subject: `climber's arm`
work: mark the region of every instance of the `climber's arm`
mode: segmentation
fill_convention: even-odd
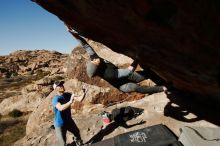
[[[75,38],[76,40],[77,38],[77,42],[78,40],[83,47],[86,45],[89,45],[84,38],[83,36],[82,38],[82,36],[77,33],[79,32],[76,32],[76,31],[72,29],[68,29],[68,30]]]
[[[77,40],[79,41],[81,45],[85,50],[88,54],[90,56],[91,60],[95,57],[95,58],[99,58],[99,57],[94,50],[86,41],[84,37],[82,36],[77,32],[70,27],[68,27],[68,30],[76,39]]]

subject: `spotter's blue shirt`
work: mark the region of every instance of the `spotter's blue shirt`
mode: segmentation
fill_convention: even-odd
[[[68,102],[70,100],[71,94],[69,93],[64,93],[64,95],[63,96],[55,95],[52,100],[52,104],[54,113],[54,126],[57,127],[61,127],[67,122],[70,120],[71,120],[71,111],[70,107],[62,111],[59,111],[56,107],[56,106],[58,103],[59,102],[60,104],[64,104]]]

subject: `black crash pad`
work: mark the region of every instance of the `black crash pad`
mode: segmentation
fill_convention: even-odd
[[[181,143],[177,141],[177,138],[172,131],[165,126],[166,125],[158,124],[160,125],[156,125],[133,131],[119,135],[113,138],[109,139],[99,142],[92,144],[92,146],[182,146],[182,144]]]

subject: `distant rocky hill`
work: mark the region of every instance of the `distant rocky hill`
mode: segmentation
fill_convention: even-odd
[[[5,56],[0,56],[0,110],[0,146],[7,146],[12,144],[12,142],[24,136],[27,120],[30,114],[48,95],[52,90],[52,85],[55,80],[60,79],[64,79],[63,65],[64,65],[69,55],[53,51],[42,50],[28,51],[20,50]],[[10,115],[16,115],[16,113],[22,115],[21,117],[17,118],[10,117]],[[16,126],[18,130],[16,130]]]
[[[55,51],[38,50],[34,51],[28,51],[20,50],[5,56],[0,56],[0,78],[5,78],[3,77],[9,78],[13,76],[22,75],[30,75],[35,73],[39,71],[46,71],[52,73],[58,72],[61,71],[62,63],[66,60],[67,56]]]
[[[41,79],[44,75],[62,74],[63,72],[62,68],[65,61],[68,55],[62,54],[58,52],[54,51],[39,50],[31,51],[26,51],[20,50],[5,56],[0,56],[0,94],[1,96],[0,101],[5,98],[9,95],[13,93],[13,91],[18,91],[16,94],[20,93],[20,87],[31,83],[32,80],[36,80]]]
[[[41,50],[29,51],[20,50],[5,56],[0,56],[0,63],[1,61],[0,68],[0,94],[1,96],[0,101],[2,101],[0,104],[1,110],[0,114],[6,114],[14,108],[22,109],[22,107],[28,108],[30,104],[20,103],[20,105],[18,104],[18,100],[27,100],[29,96],[32,101],[37,98],[33,98],[30,94],[34,94],[38,93],[40,94],[44,92],[50,92],[51,86],[47,86],[52,84],[54,79],[59,78],[63,78],[64,73],[63,71],[63,67],[68,57],[68,54],[62,54],[58,52],[54,51]],[[19,97],[23,95],[23,98]],[[16,107],[12,106],[16,104]],[[3,101],[1,100],[6,99]]]

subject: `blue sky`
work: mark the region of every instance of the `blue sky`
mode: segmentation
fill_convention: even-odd
[[[73,48],[78,44],[76,41],[66,29],[63,23],[59,18],[45,10],[35,3],[30,0],[0,0],[0,55],[6,55],[17,50],[33,50],[38,49],[55,50],[62,53],[70,53]]]

